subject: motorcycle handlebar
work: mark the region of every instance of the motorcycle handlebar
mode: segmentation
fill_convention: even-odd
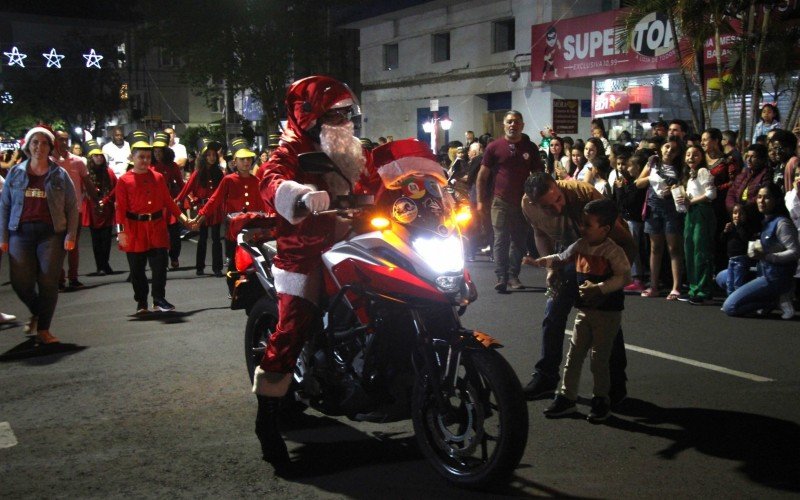
[[[363,212],[368,206],[372,206],[372,202],[366,206],[346,207],[336,207],[321,211],[309,211],[308,208],[302,199],[298,199],[295,204],[296,213],[297,212],[301,214],[306,213],[313,216],[332,214],[338,215],[344,217],[351,217]],[[338,204],[340,200],[334,200],[334,204]]]

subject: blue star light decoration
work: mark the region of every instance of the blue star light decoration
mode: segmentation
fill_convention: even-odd
[[[61,68],[61,61],[65,56],[56,53],[56,49],[53,47],[49,53],[43,53],[42,55],[47,61],[46,67],[49,68],[54,67]]]
[[[18,65],[23,68],[25,67],[23,61],[28,55],[19,52],[18,47],[14,46],[11,52],[4,52],[4,55],[9,58],[8,65],[11,66]]]
[[[86,61],[86,68],[89,68],[93,66],[99,69],[101,68],[99,63],[103,58],[103,56],[96,54],[95,50],[91,49],[89,54],[83,54],[83,57]]]

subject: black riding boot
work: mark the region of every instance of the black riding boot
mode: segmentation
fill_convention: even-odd
[[[264,460],[272,464],[278,473],[284,470],[290,465],[290,459],[286,445],[280,433],[279,426],[279,418],[280,398],[261,396],[257,396],[258,404],[255,432],[260,442]]]

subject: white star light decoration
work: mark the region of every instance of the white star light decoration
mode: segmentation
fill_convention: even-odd
[[[57,54],[55,48],[52,48],[49,53],[43,53],[42,55],[47,61],[47,68],[55,67],[61,69],[61,59],[64,59],[64,55]]]
[[[4,52],[4,55],[9,58],[8,65],[11,66],[18,65],[23,68],[25,67],[23,61],[23,59],[27,58],[27,55],[19,52],[18,47],[14,46],[11,52]]]
[[[95,50],[91,49],[89,54],[83,54],[83,56],[86,61],[86,68],[89,68],[93,66],[99,69],[101,68],[99,62],[104,56],[96,54]]]
[[[13,46],[10,52],[2,52],[8,59],[7,66],[18,66],[21,68],[26,68],[24,61],[29,55],[21,52],[17,46]],[[46,62],[46,68],[53,68],[62,69],[62,60],[67,57],[63,54],[59,54],[55,48],[51,48],[49,52],[41,54]],[[96,53],[95,49],[90,49],[89,53],[82,55],[86,62],[84,67],[89,68],[95,67],[102,70],[100,62],[105,57]]]

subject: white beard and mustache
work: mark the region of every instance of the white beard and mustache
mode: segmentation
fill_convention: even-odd
[[[320,142],[322,151],[326,153],[340,169],[342,173],[352,184],[357,181],[366,164],[366,160],[363,154],[360,140],[354,136],[354,125],[352,122],[337,126],[321,125]],[[327,173],[324,177],[329,189],[329,193],[334,196],[346,194],[349,192],[349,186],[339,175]]]

